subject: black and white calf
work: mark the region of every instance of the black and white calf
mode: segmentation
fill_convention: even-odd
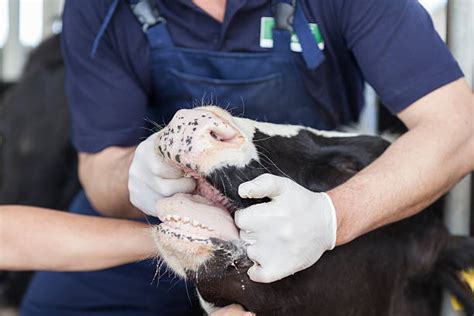
[[[262,284],[250,281],[245,271],[253,264],[246,256],[245,246],[238,239],[238,231],[233,222],[232,213],[237,209],[265,201],[241,199],[236,192],[239,184],[265,173],[288,177],[312,191],[326,191],[344,182],[379,156],[390,144],[381,138],[320,131],[304,127],[263,123],[236,117],[217,107],[202,107],[191,110],[179,110],[168,126],[159,132],[156,154],[161,155],[195,178],[198,184],[195,195],[179,194],[158,203],[159,217],[164,222],[155,228],[154,234],[161,258],[180,276],[194,281],[197,285],[201,301],[207,311],[232,303],[238,303],[260,316],[269,315],[435,315],[439,309],[439,293],[442,288],[448,289],[459,299],[469,314],[474,313],[474,299],[468,286],[459,277],[459,271],[474,266],[474,239],[451,236],[429,209],[414,217],[383,227],[324,254],[322,258],[311,267],[274,283]]]

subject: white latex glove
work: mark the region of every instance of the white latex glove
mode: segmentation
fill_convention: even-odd
[[[264,174],[251,181],[241,184],[238,191],[239,195],[243,198],[271,198],[269,202],[254,205],[236,212],[235,219],[236,224],[240,229],[240,239],[249,244],[247,251],[248,257],[256,263],[248,271],[249,276],[253,281],[266,283],[273,282],[312,266],[326,250],[334,249],[336,239],[336,231],[337,225],[335,208],[329,196],[325,193],[315,193],[310,191],[289,179],[268,174]]]
[[[168,197],[177,193],[191,193],[195,188],[195,181],[191,178],[183,177],[183,172],[167,163],[159,153],[155,150],[157,133],[156,132],[137,146],[129,171],[128,187],[130,200],[132,204],[143,212],[152,216],[157,216],[155,208],[156,202],[163,197]]]

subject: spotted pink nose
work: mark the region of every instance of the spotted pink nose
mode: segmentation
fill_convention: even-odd
[[[213,152],[225,149],[239,144],[241,140],[237,129],[231,124],[232,116],[226,117],[215,112],[201,109],[184,109],[178,111],[166,128],[161,131],[158,140],[158,150],[164,157],[188,167],[195,169],[197,164]]]
[[[180,130],[180,126],[185,127],[191,127],[183,129],[189,132],[185,135],[191,138],[215,140],[221,142],[231,142],[237,135],[235,128],[231,127],[228,122],[214,113],[204,110],[188,110],[184,109],[176,112],[175,116],[170,123],[171,129],[175,125],[177,131]]]

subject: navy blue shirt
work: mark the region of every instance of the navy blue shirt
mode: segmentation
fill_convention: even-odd
[[[393,113],[397,113],[428,93],[461,77],[462,72],[436,31],[428,14],[416,0],[300,0],[309,23],[318,23],[324,41],[325,71],[307,70],[302,62],[298,63],[302,77],[302,83],[316,101],[319,93],[326,93],[332,101],[327,107],[329,118],[334,124],[345,124],[356,120],[363,104],[364,79],[373,86],[383,102]],[[66,86],[72,117],[73,141],[78,151],[97,152],[109,146],[126,146],[135,145],[146,136],[145,123],[147,108],[161,93],[152,90],[148,48],[145,36],[140,25],[124,0],[119,5],[99,44],[95,56],[91,57],[91,47],[112,0],[67,0],[65,5],[62,46],[66,67]],[[271,1],[257,0],[228,0],[223,23],[218,22],[194,5],[191,0],[158,0],[157,5],[162,15],[166,18],[168,29],[176,46],[210,50],[241,52],[261,52],[269,49],[260,47],[260,29],[261,17],[271,16]]]

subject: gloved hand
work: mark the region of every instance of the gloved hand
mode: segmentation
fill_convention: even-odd
[[[189,193],[195,189],[195,181],[191,178],[183,177],[183,172],[167,163],[155,148],[157,132],[139,144],[135,151],[134,157],[130,166],[128,183],[129,195],[132,204],[146,214],[153,216],[157,216],[155,208],[156,203],[159,199],[173,195],[180,192]]]
[[[236,212],[235,219],[236,224],[240,229],[240,239],[249,244],[247,251],[248,257],[256,263],[248,271],[249,276],[253,281],[266,283],[273,282],[312,266],[326,250],[334,249],[336,239],[336,231],[337,225],[335,208],[329,196],[325,193],[315,193],[310,191],[289,179],[268,174],[264,174],[251,181],[241,184],[238,191],[239,195],[243,198],[271,198],[269,202],[254,205]]]

